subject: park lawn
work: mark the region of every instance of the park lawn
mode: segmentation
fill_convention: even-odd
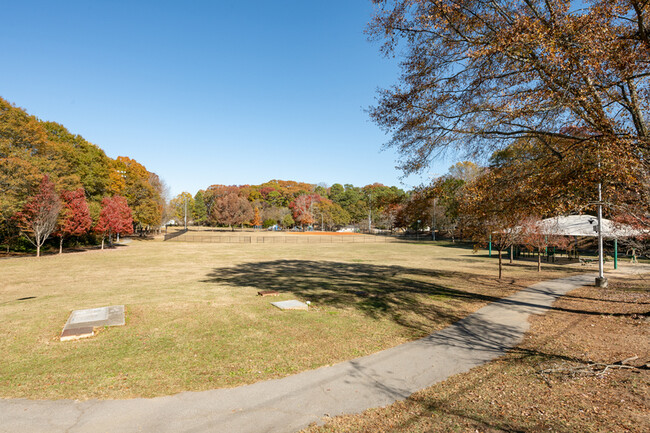
[[[546,315],[531,317],[531,327],[522,344],[501,358],[416,393],[406,400],[383,408],[367,410],[363,414],[330,418],[324,426],[307,428],[303,433],[363,432],[415,433],[420,432],[604,432],[650,432],[650,372],[647,368],[650,362],[650,274],[611,281],[608,289],[585,287],[577,289],[557,301]],[[627,365],[642,369],[610,368],[605,374],[603,365],[586,368],[592,363],[613,364],[635,356],[639,358],[628,361]]]
[[[116,249],[30,258],[9,258],[0,261],[0,352],[0,397],[53,398],[120,398],[149,397],[240,385],[283,376],[369,354],[428,334],[446,326],[489,303],[541,279],[555,278],[586,269],[576,266],[545,265],[542,273],[536,273],[535,262],[519,262],[506,268],[503,281],[496,281],[496,259],[450,243],[302,244],[202,244],[178,242],[136,241]],[[59,342],[59,335],[71,310],[125,304],[127,326],[98,329],[96,337],[70,342]],[[313,302],[309,311],[278,311],[269,301],[296,299]],[[273,298],[255,296],[258,290],[279,290],[281,296]]]

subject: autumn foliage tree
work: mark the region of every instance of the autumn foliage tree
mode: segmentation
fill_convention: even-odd
[[[242,224],[251,220],[255,214],[249,201],[245,198],[240,196],[236,193],[232,192],[217,199],[212,207],[213,217],[218,223],[230,226],[234,232],[234,225]]]
[[[537,252],[537,271],[541,273],[541,262],[542,250],[546,250],[550,247],[558,247],[569,251],[571,248],[571,241],[570,237],[560,234],[559,228],[554,224],[545,224],[539,217],[533,216],[529,216],[522,221],[520,227],[520,243],[526,247],[530,252]]]
[[[112,236],[116,234],[120,234],[124,235],[133,233],[133,222],[132,213],[125,198],[121,196],[115,196],[111,197],[107,197],[102,200],[102,206],[99,218],[94,230],[102,236],[102,249],[104,249],[104,241],[107,236],[111,244],[112,242]]]
[[[164,198],[164,183],[153,173],[149,172],[140,164],[127,158],[122,158],[117,161],[111,159],[97,146],[69,131],[62,125],[52,122],[44,122],[0,97],[0,243],[6,245],[7,251],[19,235],[18,216],[46,174],[57,191],[72,191],[83,187],[90,207],[97,219],[102,198],[111,195],[127,195],[137,211],[138,221],[141,226],[150,226],[159,224]]]
[[[129,206],[132,210],[133,220],[140,229],[144,229],[159,225],[161,222],[164,200],[162,198],[163,190],[162,192],[163,185],[157,175],[148,171],[144,166],[133,159],[119,155],[113,164],[111,174],[112,178],[111,189],[113,193],[122,196],[126,198]]]
[[[85,197],[85,192],[83,188],[72,191],[62,191],[61,196],[63,205],[55,234],[59,237],[59,254],[62,254],[63,245],[63,241],[66,236],[79,236],[88,232],[92,225],[92,219],[90,215],[88,204]]]
[[[178,224],[183,224],[186,217],[188,222],[188,223],[194,220],[194,206],[195,204],[194,199],[190,193],[186,192],[182,192],[182,193],[173,198],[170,202],[170,206],[172,211],[172,214]]]
[[[16,214],[15,218],[21,233],[36,247],[37,253],[37,257],[40,257],[41,247],[55,229],[61,206],[61,202],[53,184],[47,175],[44,175],[40,183],[36,194],[28,199],[22,210]]]
[[[466,232],[479,245],[485,245],[490,241],[497,251],[498,259],[498,278],[501,279],[503,270],[502,252],[514,244],[519,242],[521,238],[521,232],[518,226],[527,215],[516,204],[517,196],[515,188],[509,192],[494,187],[501,182],[503,173],[487,170],[483,174],[464,186],[463,194],[460,201],[459,212],[460,222]]]
[[[514,137],[565,138],[577,144],[585,141],[584,137],[562,129],[569,126],[584,127],[596,132],[589,141],[594,148],[605,141],[626,154],[637,149],[647,154],[649,148],[647,120],[650,40],[650,31],[647,27],[650,4],[642,0],[592,0],[581,4],[576,0],[489,0],[373,0],[380,7],[370,29],[371,36],[385,41],[384,50],[391,53],[399,41],[404,42],[407,55],[402,64],[403,72],[402,85],[383,92],[379,104],[371,113],[378,123],[394,132],[392,143],[400,148],[408,158],[404,168],[418,170],[438,148],[453,144],[474,144],[489,148],[500,140],[509,140]]]
[[[313,206],[321,200],[321,197],[317,194],[304,194],[297,197],[289,206],[292,211],[294,221],[302,226],[305,225],[310,225],[314,223],[315,219],[314,220]]]
[[[254,215],[251,224],[256,228],[262,225],[262,222],[259,209],[258,207],[255,207],[254,211]]]
[[[573,159],[579,163],[575,170],[584,176],[572,177],[568,169],[563,171],[563,182],[556,182],[563,192],[570,193],[572,185],[584,190],[590,181],[594,191],[595,181],[603,184],[603,188],[617,189],[605,199],[613,212],[635,215],[640,223],[650,216],[650,140],[648,134],[648,114],[650,106],[650,28],[650,2],[638,0],[373,0],[379,7],[369,30],[372,37],[385,42],[383,49],[388,54],[398,49],[405,54],[400,85],[381,92],[379,102],[371,111],[371,118],[393,135],[388,145],[396,147],[402,154],[401,166],[407,173],[420,171],[445,149],[464,149],[467,153],[487,155],[520,140],[525,140],[547,153],[546,166]],[[621,176],[611,182],[606,175],[615,172]]]
[[[321,223],[321,230],[326,226],[330,228],[343,226],[350,222],[350,216],[346,210],[345,210],[339,205],[326,198],[322,198],[314,205],[313,210],[314,216],[317,221]]]

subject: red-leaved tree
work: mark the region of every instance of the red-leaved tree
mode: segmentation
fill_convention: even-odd
[[[63,253],[62,252],[63,239],[67,236],[79,236],[88,232],[92,225],[92,219],[90,215],[88,204],[85,197],[85,192],[83,188],[78,188],[77,190],[71,191],[62,191],[61,198],[63,202],[63,208],[59,220],[57,229],[55,233],[59,238],[59,254]]]
[[[241,224],[251,220],[254,216],[254,212],[250,203],[246,198],[238,196],[236,193],[230,193],[215,200],[212,210],[213,218],[220,224],[229,225],[234,232],[234,225]]]
[[[16,214],[15,218],[21,234],[27,238],[37,249],[37,257],[40,257],[40,253],[41,247],[55,229],[59,213],[61,209],[61,201],[56,193],[54,184],[50,181],[48,176],[44,175],[40,183],[36,195],[29,197],[22,210]]]
[[[310,225],[314,223],[313,206],[321,200],[321,196],[317,194],[305,194],[297,197],[289,206],[292,211],[294,220],[302,226],[305,225]]]
[[[99,219],[94,230],[102,235],[102,249],[104,249],[104,241],[107,236],[112,245],[112,236],[115,234],[129,234],[133,233],[133,224],[132,213],[125,198],[121,196],[115,196],[111,197],[105,197],[102,201],[102,207]]]

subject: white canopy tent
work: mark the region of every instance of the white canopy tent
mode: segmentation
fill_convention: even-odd
[[[597,226],[597,217],[589,215],[571,215],[569,216],[560,216],[542,220],[540,224],[542,232],[549,235],[598,237]],[[603,238],[616,239],[640,236],[644,234],[644,231],[635,229],[631,226],[613,222],[613,221],[603,218],[601,222]]]
[[[542,233],[551,236],[569,236],[598,237],[597,222],[597,217],[590,215],[571,215],[569,216],[559,216],[542,220],[539,224]],[[649,232],[636,229],[628,225],[617,223],[607,219],[601,218],[602,234],[602,238],[614,239],[614,268],[617,269],[618,265],[618,256],[617,240],[621,238],[625,238],[641,236]],[[517,227],[513,230],[519,231],[522,227]]]

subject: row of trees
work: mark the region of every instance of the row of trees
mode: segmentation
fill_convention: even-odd
[[[236,186],[213,185],[205,190],[200,190],[193,196],[185,191],[170,201],[170,213],[177,222],[183,222],[186,214],[190,223],[199,224],[231,226],[246,224],[269,227],[277,224],[284,227],[316,225],[327,230],[351,224],[356,224],[367,228],[369,223],[373,227],[395,229],[394,206],[407,198],[409,194],[398,188],[385,186],[377,183],[360,188],[349,184],[335,184],[330,187],[322,184],[316,185],[291,181],[273,180],[264,184]]]
[[[36,249],[36,255],[40,258],[41,248],[51,235],[59,238],[59,255],[63,250],[63,244],[64,238],[72,236],[80,237],[92,231],[101,235],[103,250],[106,237],[112,242],[113,235],[128,234],[133,233],[133,224],[132,213],[125,198],[121,196],[106,197],[102,200],[100,212],[96,222],[93,222],[83,188],[72,191],[56,192],[54,183],[50,181],[49,176],[45,175],[39,184],[36,194],[27,198],[22,210],[15,214],[12,219],[19,231]]]
[[[132,213],[132,230],[143,230],[161,225],[166,198],[166,187],[156,174],[148,171],[143,165],[127,157],[110,158],[98,147],[78,135],[72,134],[63,126],[54,122],[44,122],[0,97],[0,243],[8,249],[16,246],[25,230],[19,225],[20,215],[25,215],[27,204],[42,191],[41,185],[45,175],[56,192],[56,196],[65,211],[64,203],[73,201],[71,194],[82,194],[87,204],[93,227],[97,227],[102,212],[104,198],[122,196]]]

